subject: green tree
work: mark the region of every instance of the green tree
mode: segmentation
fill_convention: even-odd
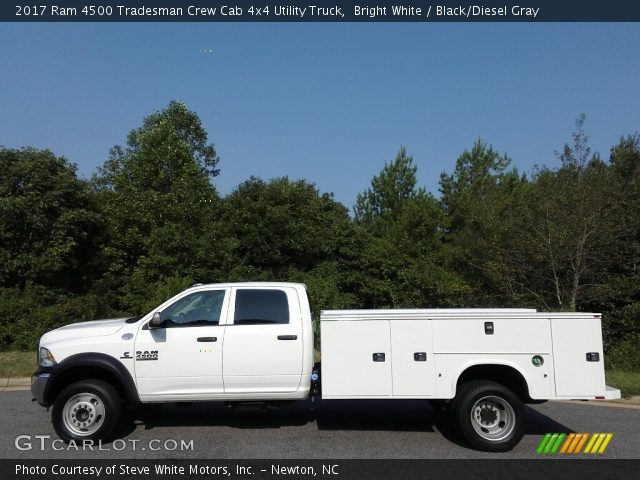
[[[417,187],[417,168],[403,146],[393,162],[385,165],[380,173],[374,177],[369,188],[358,197],[354,210],[362,247],[358,264],[358,272],[360,276],[360,303],[372,307],[402,307],[447,306],[460,304],[467,293],[467,287],[450,268],[443,246],[443,212],[437,201],[422,188]]]
[[[515,304],[521,301],[526,285],[523,275],[523,264],[527,261],[516,242],[521,235],[523,210],[526,206],[525,197],[528,187],[527,179],[511,166],[511,159],[505,154],[501,154],[479,139],[470,150],[465,150],[457,160],[454,172],[441,174],[440,183],[441,199],[446,218],[446,240],[454,267],[474,290],[473,303],[491,306]]]
[[[438,203],[429,194],[405,201],[398,217],[394,220],[386,219],[383,228],[366,229],[360,225],[358,233],[365,238],[360,242],[363,246],[357,268],[360,276],[359,303],[370,308],[406,308],[451,307],[464,305],[470,292],[467,284],[453,269],[443,241],[442,223],[443,219],[442,211]]]
[[[302,180],[293,181],[285,177],[274,179],[268,182],[252,177],[240,185],[224,199],[224,213],[222,219],[228,244],[229,262],[225,269],[235,278],[275,278],[286,279],[291,271],[311,272],[320,262],[341,258],[345,253],[350,227],[348,211],[329,194],[320,194],[315,186]]]
[[[28,284],[24,289],[16,288],[0,288],[0,350],[15,349],[36,351],[39,338],[48,331],[73,322],[93,320],[97,318],[104,318],[109,308],[103,298],[90,292],[85,294],[74,292],[66,292],[40,285]]]
[[[217,174],[218,157],[214,146],[208,143],[208,138],[198,116],[182,103],[173,101],[164,109],[146,117],[141,127],[132,130],[128,136],[126,147],[114,146],[109,158],[93,179],[101,196],[105,217],[109,224],[110,242],[103,254],[110,273],[103,281],[105,289],[111,290],[117,285],[124,296],[124,303],[120,306],[129,310],[139,310],[146,299],[149,284],[161,282],[161,278],[183,277],[202,278],[216,261],[216,252],[208,249],[212,222],[219,200],[217,193],[211,182]]]
[[[614,241],[607,253],[607,276],[601,289],[602,296],[594,307],[608,313],[604,317],[604,340],[609,353],[607,360],[619,368],[638,370],[640,363],[637,346],[640,341],[640,133],[621,138],[618,144],[611,148],[610,157],[610,164],[615,183],[614,191],[616,208],[614,217],[618,227]]]
[[[363,223],[371,223],[389,216],[394,216],[398,214],[403,203],[409,199],[424,195],[424,190],[416,187],[417,183],[417,167],[413,162],[413,157],[408,155],[405,147],[401,147],[394,161],[385,165],[380,174],[373,177],[370,188],[358,195],[354,209],[356,221]]]
[[[0,148],[0,349],[13,348],[32,349],[36,347],[38,338],[46,331],[74,320],[94,318],[105,307],[90,291],[92,282],[101,272],[98,263],[98,255],[104,238],[104,228],[92,193],[87,182],[77,177],[75,165],[49,151],[31,148],[15,149]]]
[[[87,183],[76,176],[76,167],[64,158],[56,156],[48,150],[0,148],[0,285],[24,289],[28,283],[48,286],[59,290],[81,291],[94,274],[96,257],[102,237],[102,224],[98,215],[94,197]]]
[[[530,217],[526,220],[530,227],[530,255],[532,264],[537,263],[530,281],[546,300],[549,307],[571,310],[582,308],[597,301],[606,279],[606,270],[612,246],[620,230],[617,218],[616,185],[610,168],[600,159],[599,155],[592,153],[584,129],[585,116],[581,115],[577,119],[572,144],[566,144],[558,156],[562,164],[559,169],[540,168],[534,179],[535,185],[531,202]]]

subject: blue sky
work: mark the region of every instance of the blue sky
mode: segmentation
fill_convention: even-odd
[[[403,144],[417,161],[420,184],[437,193],[439,173],[452,170],[457,156],[479,137],[508,154],[520,170],[530,171],[535,164],[556,165],[553,152],[569,139],[576,116],[584,111],[593,149],[605,154],[620,137],[640,129],[640,24],[206,24],[0,24],[0,145],[15,147],[26,145],[50,149],[77,164],[81,175],[88,178],[107,157],[110,146],[125,143],[128,131],[140,125],[143,117],[177,98],[198,113],[221,157],[221,174],[214,183],[223,195],[251,175],[267,178],[285,175],[308,179],[349,207],[386,161],[390,161]]]

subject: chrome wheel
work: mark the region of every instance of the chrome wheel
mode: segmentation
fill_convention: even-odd
[[[63,410],[62,418],[64,425],[69,432],[76,436],[88,436],[93,434],[103,425],[105,418],[105,407],[103,402],[97,395],[90,393],[79,393],[69,398],[65,404]]]
[[[503,440],[511,434],[514,429],[516,421],[516,416],[514,410],[510,404],[502,398],[495,396],[486,396],[477,400],[471,409],[471,423],[476,433],[486,440],[496,442]]]

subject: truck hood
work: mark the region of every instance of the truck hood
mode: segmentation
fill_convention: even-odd
[[[41,338],[41,345],[45,345],[49,343],[65,340],[90,337],[103,336],[111,335],[119,331],[125,324],[126,318],[119,318],[115,319],[108,319],[74,323],[64,326],[46,333]]]

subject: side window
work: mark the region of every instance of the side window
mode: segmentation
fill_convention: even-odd
[[[238,325],[255,324],[285,324],[289,323],[289,307],[286,293],[281,290],[240,289],[236,292],[234,324]]]
[[[162,326],[166,328],[179,327],[204,326],[218,325],[220,320],[221,312],[225,294],[224,290],[198,292],[185,296],[168,307],[161,313]]]

